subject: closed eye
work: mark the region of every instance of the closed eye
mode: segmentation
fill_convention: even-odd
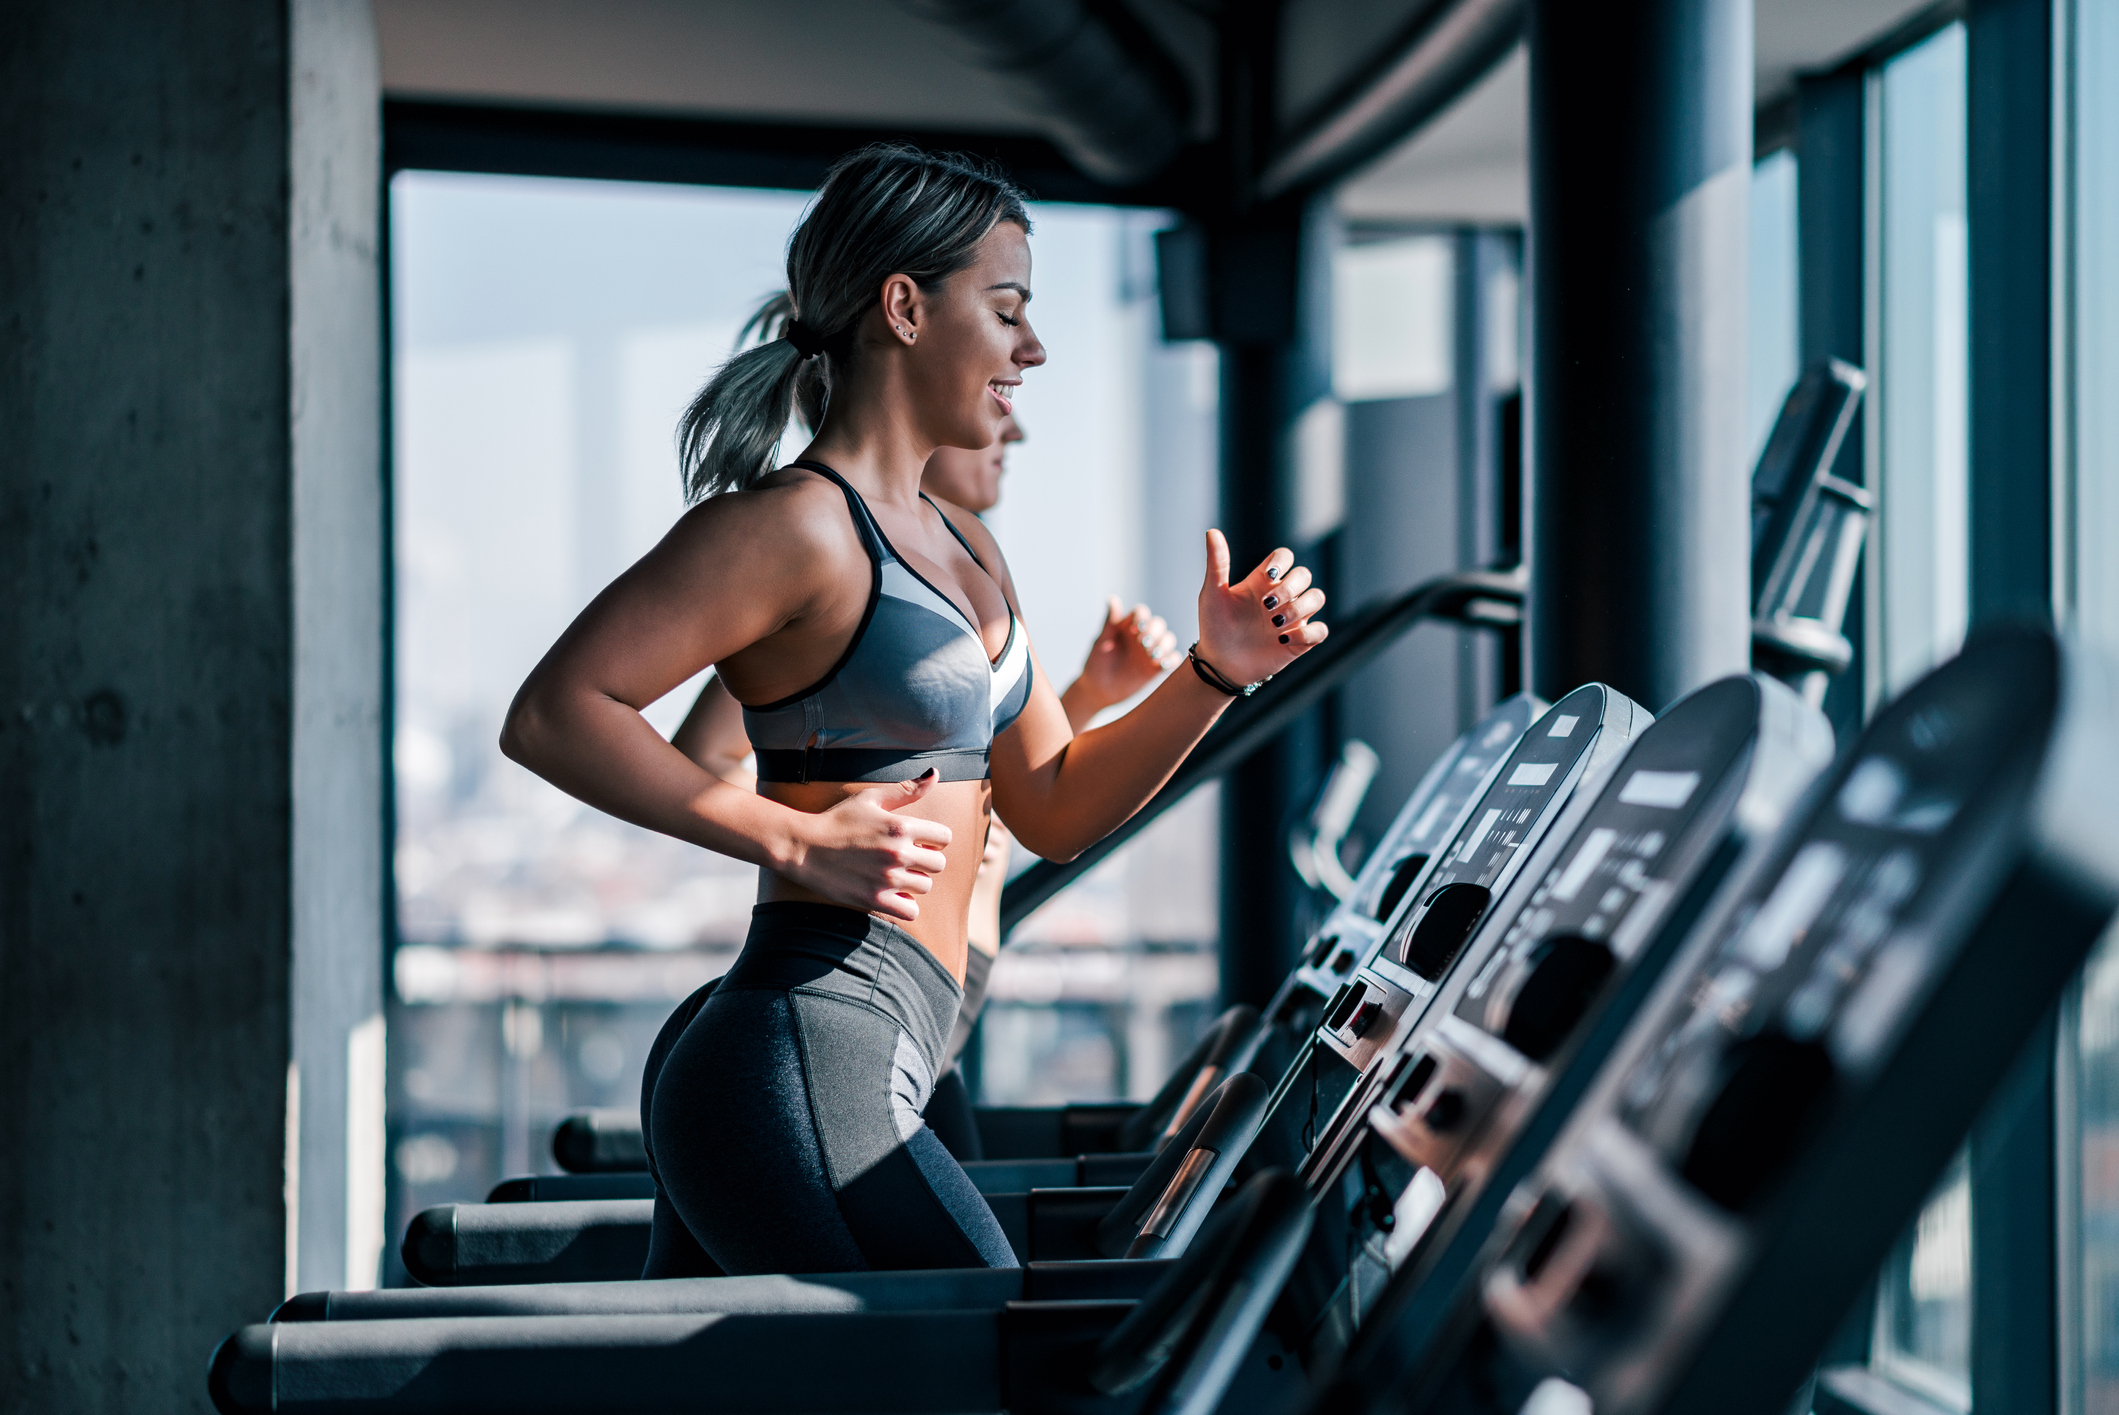
[[[1012,328],[1020,325],[1020,319],[1009,316],[1003,313],[996,312],[996,315],[1004,325]]]

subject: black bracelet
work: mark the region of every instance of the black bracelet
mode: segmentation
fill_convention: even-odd
[[[1247,697],[1254,694],[1259,684],[1240,686],[1235,684],[1199,656],[1197,640],[1187,651],[1187,655],[1197,676],[1210,687],[1230,697]]]

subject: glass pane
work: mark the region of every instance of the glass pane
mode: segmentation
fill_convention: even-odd
[[[2119,557],[2111,552],[2119,542],[2119,403],[2112,395],[2119,386],[2119,6],[2083,0],[2075,11],[2074,142],[2075,231],[2073,239],[2075,431],[2074,599],[2081,629],[2106,645],[2119,649]]]
[[[1968,609],[1968,289],[1966,199],[1966,52],[1963,26],[1953,25],[1883,67],[1876,97],[1880,158],[1880,340],[1873,397],[1878,408],[1881,461],[1878,543],[1882,693],[1892,694],[1956,649],[1965,631]]]
[[[2073,1180],[2077,1198],[2079,1242],[2069,1246],[2081,1265],[2070,1286],[2080,1295],[2071,1339],[2078,1346],[2072,1364],[2081,1381],[2078,1409],[2085,1415],[2119,1415],[2119,943],[2108,937],[2088,962],[2081,980],[2074,1096],[2077,1106]]]
[[[1336,395],[1346,402],[1426,396],[1447,391],[1453,383],[1454,260],[1451,241],[1443,236],[1424,235],[1366,239],[1357,236],[1334,252],[1332,377]]]
[[[981,1020],[978,1095],[988,1105],[1020,1105],[1151,1098],[1213,1018],[1218,996],[1219,788],[1202,788],[1024,921],[994,963],[987,1009]],[[1018,845],[1018,865],[1031,863]]]
[[[2110,394],[2119,376],[2119,9],[2101,0],[2083,0],[2073,8],[2073,187],[2074,619],[2084,636],[2119,650],[2119,570],[2110,549],[2119,539],[2119,413]],[[2079,1264],[2066,1283],[2071,1301],[2063,1367],[2072,1375],[2071,1408],[2081,1415],[2119,1415],[2119,935],[2113,935],[2092,955],[2080,982],[2072,1093],[2076,1105],[2068,1160],[2077,1232],[2061,1246],[2063,1260]]]
[[[1872,1361],[1886,1375],[1956,1409],[1970,1409],[1971,1273],[1972,1204],[1967,1158],[1961,1150],[1883,1271]]]
[[[1750,196],[1749,281],[1748,312],[1749,344],[1747,431],[1751,465],[1755,465],[1781,406],[1799,371],[1799,297],[1797,255],[1797,161],[1793,152],[1785,149],[1769,155],[1754,165]]]

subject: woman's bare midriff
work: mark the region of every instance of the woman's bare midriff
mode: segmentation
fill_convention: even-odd
[[[917,940],[961,983],[966,973],[967,949],[966,932],[971,894],[979,866],[990,809],[991,789],[986,780],[939,783],[923,799],[894,813],[939,822],[952,831],[952,842],[943,852],[948,864],[927,895],[913,896],[919,908],[918,920],[889,919]],[[855,793],[875,789],[875,783],[759,783],[759,793],[790,808],[819,815]],[[799,901],[831,902],[770,870],[760,870],[759,902]]]

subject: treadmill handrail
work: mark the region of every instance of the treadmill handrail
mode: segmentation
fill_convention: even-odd
[[[1325,643],[1302,656],[1248,699],[1238,699],[1162,787],[1138,812],[1080,855],[1065,863],[1040,861],[1009,882],[1001,900],[1001,932],[1004,940],[1030,913],[1109,856],[1198,787],[1223,776],[1261,749],[1318,699],[1344,683],[1422,620],[1452,620],[1472,627],[1502,629],[1519,625],[1528,575],[1519,567],[1460,572],[1432,579],[1398,595],[1376,598],[1336,625]]]

